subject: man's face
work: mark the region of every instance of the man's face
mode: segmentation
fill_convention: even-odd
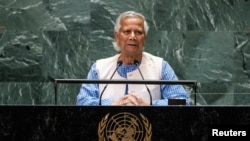
[[[121,49],[121,53],[128,55],[134,55],[142,53],[145,42],[146,37],[144,29],[144,22],[142,18],[134,17],[127,17],[121,21],[121,27],[118,33],[116,31],[115,34],[115,38],[118,44]]]

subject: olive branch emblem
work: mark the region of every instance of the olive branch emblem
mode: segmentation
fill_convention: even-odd
[[[101,121],[99,124],[98,132],[99,140],[100,141],[106,141],[104,137],[104,130],[106,126],[106,122],[107,124],[109,114],[107,114]]]
[[[142,118],[143,123],[146,131],[146,135],[145,136],[144,141],[151,141],[152,131],[152,127],[148,120],[147,119],[144,115],[140,114],[140,115]]]
[[[142,121],[142,122],[144,126],[145,132],[145,136],[143,140],[144,141],[151,141],[152,133],[152,127],[150,123],[144,115],[140,113],[140,114]],[[99,123],[98,128],[98,133],[99,139],[97,140],[102,141],[106,141],[106,140],[104,136],[105,132],[105,128],[108,121],[109,114],[106,114]]]

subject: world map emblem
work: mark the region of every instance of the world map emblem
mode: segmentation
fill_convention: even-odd
[[[106,114],[99,123],[98,128],[98,133],[99,141],[151,141],[152,131],[152,127],[148,120],[143,114],[139,114],[139,116],[126,112],[122,112],[117,114],[110,117],[110,114]]]

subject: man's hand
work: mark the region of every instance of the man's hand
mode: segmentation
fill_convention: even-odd
[[[149,102],[144,100],[135,94],[130,93],[122,97],[118,100],[113,103],[112,104],[112,105],[121,106],[149,106],[150,104]]]

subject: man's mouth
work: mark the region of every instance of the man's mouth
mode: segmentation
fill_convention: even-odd
[[[136,44],[127,44],[130,46],[136,46]]]

